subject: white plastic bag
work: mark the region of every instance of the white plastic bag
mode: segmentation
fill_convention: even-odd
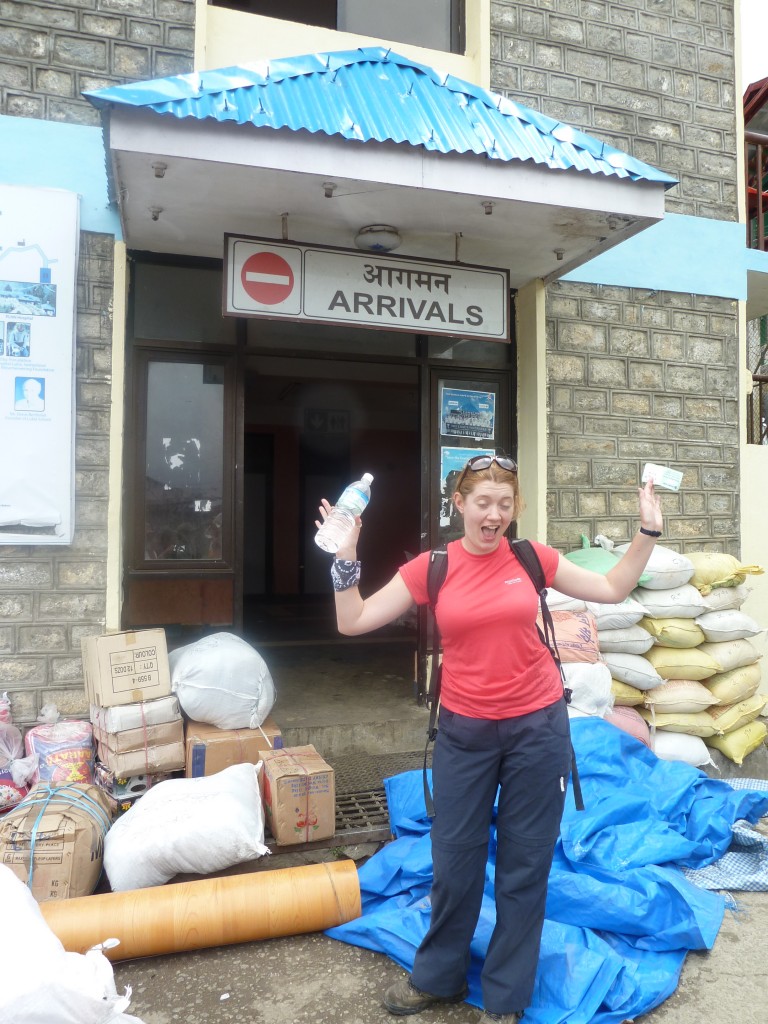
[[[4,945],[2,983],[0,987],[0,1024],[141,1024],[139,1018],[124,1013],[130,1002],[130,988],[121,995],[116,992],[112,966],[100,950],[93,949],[84,954],[66,952],[62,944],[45,922],[39,906],[25,884],[6,866],[0,864],[0,904],[9,939]]]
[[[248,643],[233,633],[220,632],[168,653],[172,687],[185,714],[195,721],[214,725],[223,729],[258,728],[269,714],[274,704],[275,694],[274,684],[268,668],[260,654]]]
[[[36,755],[24,757],[24,744],[20,730],[11,724],[0,721],[0,814],[17,805],[27,794],[31,781],[37,771],[38,759]]]
[[[264,822],[258,775],[262,765],[246,763],[233,765],[211,776],[188,779],[170,779],[154,785],[118,819],[106,835],[104,853],[104,867],[113,891],[123,891],[163,884],[179,873],[209,874],[270,853],[264,842]]]

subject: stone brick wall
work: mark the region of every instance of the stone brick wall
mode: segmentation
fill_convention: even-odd
[[[705,546],[738,554],[738,348],[736,302],[699,296],[561,282],[548,286],[548,541],[565,551],[578,546],[580,533],[629,540],[637,524],[636,488],[644,461],[670,464],[686,472],[679,494],[664,493],[665,543],[682,550]],[[732,0],[492,0],[492,86],[535,109],[565,121],[680,178],[680,184],[667,192],[666,211],[729,221],[737,220],[736,102]]]
[[[191,72],[194,41],[194,0],[0,0],[0,114],[62,122],[99,125],[99,113],[80,95],[84,91],[126,82]]]
[[[630,539],[637,528],[637,483],[645,461],[671,465],[685,472],[680,492],[661,492],[665,517],[664,544],[683,551],[707,547],[738,555],[738,509],[737,504],[739,436],[737,390],[737,303],[724,299],[565,282],[557,282],[548,288],[548,382],[549,390],[548,527],[550,543],[566,552],[579,545],[579,535],[603,534],[618,542]]]
[[[62,714],[88,716],[83,687],[80,638],[103,632],[105,609],[111,370],[113,258],[113,236],[81,232],[79,253],[76,340],[75,537],[70,547],[0,546],[0,692],[8,691],[16,724],[32,725],[42,704],[55,702]],[[100,124],[98,112],[80,95],[82,91],[112,84],[191,71],[195,0],[0,0],[0,115],[90,125]]]
[[[735,109],[741,94],[735,87],[733,0],[492,0],[492,87],[533,108],[571,124],[679,178],[681,184],[668,193],[667,211],[737,221]]]

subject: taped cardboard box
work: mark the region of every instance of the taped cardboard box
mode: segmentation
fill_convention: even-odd
[[[185,730],[186,753],[185,776],[191,778],[213,775],[234,764],[243,763],[257,764],[262,759],[265,751],[283,748],[283,742],[280,728],[269,715],[259,728],[226,730],[207,723],[188,721]]]
[[[288,845],[311,842],[332,837],[335,833],[335,780],[333,768],[322,758],[313,745],[306,745],[266,751],[263,755],[263,797],[266,820],[277,845]]]
[[[102,871],[104,839],[112,821],[113,813],[107,796],[98,786],[76,783],[54,786],[43,783],[35,786],[24,800],[0,819],[0,862],[10,868],[31,890],[33,896],[39,902],[91,895],[95,889]]]
[[[171,695],[171,680],[165,632],[162,628],[108,634],[83,638],[81,642],[83,666],[86,688],[90,704],[105,708],[150,700]]]
[[[117,752],[97,740],[96,747],[99,760],[119,777],[128,777],[136,775],[176,771],[184,768],[184,743],[182,738],[175,742],[147,746],[140,749]]]
[[[90,722],[102,731],[111,733],[181,720],[182,716],[177,697],[174,694],[156,699],[109,707],[90,705]]]
[[[150,725],[143,728],[126,729],[115,732],[103,731],[94,724],[93,729],[93,735],[98,744],[108,747],[113,754],[119,754],[132,751],[138,751],[153,747],[182,742],[184,738],[184,722],[180,720],[154,725]]]

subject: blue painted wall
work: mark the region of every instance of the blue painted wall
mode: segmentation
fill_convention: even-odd
[[[113,234],[120,241],[122,236],[117,210],[109,205],[103,136],[100,128],[32,119],[0,116],[0,181],[6,184],[65,189],[80,194],[80,230]]]
[[[735,222],[726,222],[683,215],[667,214],[662,221],[564,276],[564,280],[686,293],[702,294],[744,300],[747,296],[747,269],[750,251],[746,248],[745,225]],[[764,262],[762,269],[768,269]]]

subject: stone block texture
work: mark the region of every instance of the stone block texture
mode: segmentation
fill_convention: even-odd
[[[579,533],[629,540],[637,524],[636,487],[646,460],[672,465],[685,471],[680,494],[664,493],[665,542],[681,551],[702,547],[738,554],[738,473],[737,308],[730,300],[559,281],[547,287],[548,391],[548,532],[549,542],[565,551],[579,545]],[[734,0],[492,0],[492,87],[537,110],[564,121],[677,177],[680,183],[666,193],[666,211],[736,222],[736,106],[741,97],[734,84]]]
[[[81,92],[111,85],[189,72],[193,66],[194,0],[33,0],[0,0],[0,114],[98,126],[101,116],[83,96]]]

